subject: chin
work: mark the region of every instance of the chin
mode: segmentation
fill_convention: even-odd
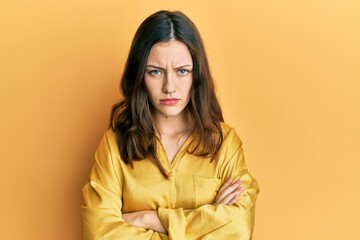
[[[182,115],[183,111],[160,111],[160,114],[166,117],[176,117]]]
[[[179,113],[162,113],[163,116],[168,118],[169,117],[176,117],[182,115]]]

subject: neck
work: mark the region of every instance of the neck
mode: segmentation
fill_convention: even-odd
[[[190,130],[190,125],[191,127],[190,120],[188,114],[187,115],[185,111],[181,114],[176,116],[166,116],[159,114],[152,114],[154,124],[158,133],[161,137],[175,137],[179,135],[182,135],[186,133]]]

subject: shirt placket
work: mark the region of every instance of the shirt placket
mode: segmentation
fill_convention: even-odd
[[[173,163],[170,163],[165,150],[160,140],[158,138],[158,150],[159,156],[162,156],[160,160],[161,163],[166,170],[167,172],[168,179],[170,182],[170,203],[172,209],[175,209],[176,207],[177,196],[176,191],[176,180],[177,176],[176,167],[178,163],[179,157],[183,155],[183,151],[186,151],[188,145],[191,139],[188,139],[179,150],[176,154],[172,162]]]

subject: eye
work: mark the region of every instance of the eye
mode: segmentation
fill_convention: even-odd
[[[189,73],[190,71],[186,69],[179,69],[178,72],[180,75],[185,75]]]
[[[148,73],[153,76],[156,76],[161,74],[161,71],[156,69],[152,69],[154,70],[149,70]]]

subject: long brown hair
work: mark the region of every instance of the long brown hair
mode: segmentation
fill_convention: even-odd
[[[156,151],[156,141],[155,130],[150,113],[151,105],[148,99],[148,95],[143,80],[148,56],[151,48],[155,43],[164,42],[175,39],[184,43],[188,46],[193,62],[193,82],[191,90],[191,98],[188,104],[187,108],[193,123],[193,127],[192,132],[194,136],[189,152],[198,156],[214,159],[222,143],[223,137],[220,124],[223,120],[222,111],[216,96],[214,82],[210,72],[209,66],[205,51],[204,45],[198,30],[192,21],[185,15],[181,12],[159,11],[150,16],[141,24],[136,33],[133,40],[121,80],[120,89],[123,96],[123,100],[113,106],[111,113],[110,124],[111,129],[116,133],[117,143],[121,157],[124,162],[133,166],[132,162],[135,160],[141,160],[147,157],[153,160],[160,170],[163,175],[167,177],[166,171],[159,160]]]

